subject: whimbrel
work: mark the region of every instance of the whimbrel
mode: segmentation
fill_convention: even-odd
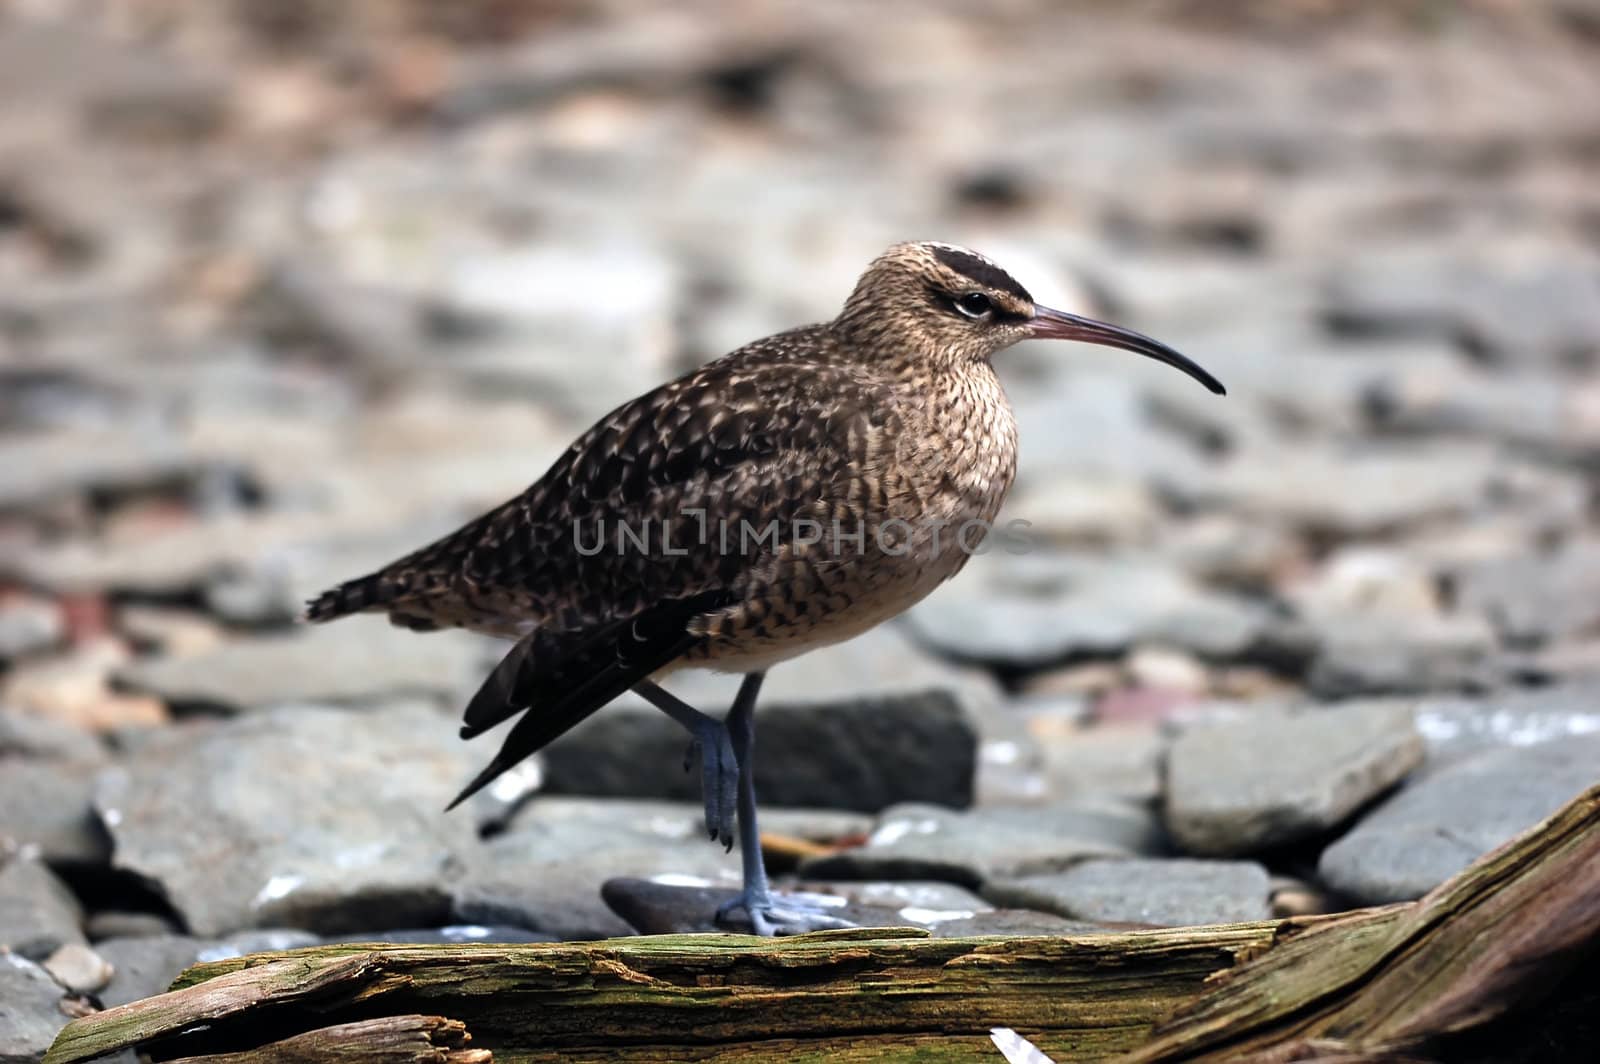
[[[736,823],[744,890],[716,913],[720,923],[739,913],[763,936],[837,926],[839,921],[770,889],[760,849],[753,770],[755,701],[767,669],[798,654],[852,637],[903,611],[959,571],[996,515],[1016,472],[1016,423],[989,358],[1029,337],[1076,340],[1126,349],[1175,366],[1220,395],[1223,385],[1185,356],[1139,333],[1037,305],[1018,281],[981,254],[941,242],[894,245],[867,267],[837,318],[757,341],[620,406],[579,437],[529,489],[455,532],[374,573],[327,591],[308,605],[312,622],[372,610],[415,630],[461,627],[517,640],[466,708],[461,737],[469,739],[520,713],[498,753],[451,807],[631,688],[683,726],[700,754],[709,835],[731,849]],[[708,716],[660,687],[663,676],[691,666],[745,675],[724,722]]]

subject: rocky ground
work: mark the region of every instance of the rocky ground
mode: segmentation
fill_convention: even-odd
[[[0,1059],[31,1059],[70,1013],[152,994],[193,959],[342,937],[577,938],[696,927],[737,877],[737,860],[705,842],[674,726],[626,699],[454,815],[440,809],[492,750],[456,741],[454,717],[497,650],[477,637],[405,633],[364,618],[309,632],[292,624],[304,596],[392,557],[521,489],[590,418],[653,383],[750,338],[832,314],[864,262],[894,239],[935,236],[987,250],[1050,304],[1109,317],[1168,339],[1229,384],[1221,401],[1165,368],[1099,349],[1030,345],[1001,359],[1022,427],[1022,474],[1002,517],[1029,520],[1040,550],[986,555],[898,624],[774,673],[763,710],[762,777],[772,864],[853,916],[965,935],[1253,919],[1415,898],[1600,777],[1600,110],[1600,9],[1592,3],[1155,5],[1156,18],[1020,0],[984,14],[833,2],[739,14],[704,3],[628,5],[629,16],[561,3],[16,5],[0,10],[0,992]],[[682,690],[710,708],[732,693],[725,682],[685,680]]]

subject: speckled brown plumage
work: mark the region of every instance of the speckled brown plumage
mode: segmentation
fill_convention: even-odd
[[[476,788],[631,686],[684,665],[751,673],[818,646],[850,637],[902,611],[962,568],[976,535],[959,544],[949,530],[971,520],[992,521],[1014,477],[1017,439],[1011,411],[988,357],[1039,330],[1042,313],[1023,287],[988,259],[949,245],[918,243],[894,246],[870,265],[836,319],[759,340],[619,407],[586,432],[525,492],[446,537],[370,575],[328,591],[309,604],[308,619],[320,622],[358,611],[385,611],[396,624],[422,629],[459,626],[519,640],[468,708],[462,734],[469,737],[531,706]],[[803,543],[805,521],[823,528],[823,543]],[[775,523],[780,532],[772,541],[741,535]],[[639,531],[647,529],[648,549],[636,547]]]

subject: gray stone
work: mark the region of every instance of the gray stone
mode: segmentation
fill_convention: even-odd
[[[109,1008],[164,993],[183,970],[197,962],[206,942],[192,937],[169,934],[107,939],[95,944],[95,952],[112,966],[113,974],[106,986],[97,996],[104,1005]]]
[[[447,913],[449,883],[474,844],[474,823],[468,816],[443,816],[443,808],[470,775],[471,764],[449,718],[427,707],[404,704],[363,713],[311,708],[266,711],[203,728],[171,730],[134,750],[124,764],[100,776],[95,808],[115,840],[115,865],[151,881],[196,934],[211,935],[257,926],[295,926],[327,932],[434,923]]]
[[[964,805],[971,800],[980,734],[999,696],[992,680],[934,662],[893,631],[881,630],[814,653],[801,666],[773,670],[758,702],[757,780],[765,805],[831,807],[873,812],[899,801],[920,800]],[[546,754],[547,791],[562,793],[699,799],[700,773],[683,771],[683,754],[689,739],[680,727],[631,693],[551,745]],[[731,678],[692,673],[671,686],[690,703],[715,716],[723,715],[736,687]]]
[[[44,716],[0,709],[0,757],[45,758],[84,762],[102,761],[106,755],[105,747],[94,735]]]
[[[471,853],[465,875],[453,886],[452,915],[464,923],[512,925],[564,939],[608,938],[631,933],[631,928],[605,904],[599,889],[609,879],[664,877],[671,883],[686,877],[715,879],[738,888],[738,859],[707,840],[699,804],[548,796],[537,798],[518,812],[511,829],[490,839]]]
[[[427,928],[355,933],[326,939],[326,942],[374,942],[425,945],[475,943],[519,943],[559,941],[554,936],[529,931],[518,927],[459,924],[436,928]]]
[[[19,598],[0,599],[0,661],[8,661],[49,649],[62,639],[65,629],[61,609],[49,599]]]
[[[982,897],[962,887],[948,882],[902,880],[898,881],[808,881],[797,884],[794,888],[805,893],[836,895],[856,905],[895,910],[906,923],[931,926],[951,920],[967,918],[976,914],[992,911],[993,907]]]
[[[1051,913],[1018,909],[995,909],[968,916],[936,921],[930,925],[933,938],[960,938],[990,936],[1027,936],[1050,935],[1076,936],[1107,933],[1107,928],[1083,921],[1071,920]]]
[[[1541,821],[1596,782],[1600,760],[1600,735],[1592,734],[1525,747],[1485,751],[1442,768],[1409,785],[1363,818],[1351,831],[1324,851],[1317,870],[1324,883],[1363,903],[1376,904],[1415,899],[1464,869],[1479,857]]]
[[[1416,726],[1427,742],[1429,768],[1487,749],[1567,740],[1600,733],[1600,677],[1542,688],[1502,691],[1479,697],[1442,696],[1422,699],[1415,705]]]
[[[63,986],[74,993],[81,994],[95,993],[106,986],[113,974],[111,966],[90,947],[78,943],[67,943],[56,949],[43,963],[46,970]]]
[[[428,696],[457,705],[473,692],[493,662],[493,643],[464,632],[429,633],[426,637],[391,626],[379,618],[353,618],[331,626],[288,635],[236,640],[207,654],[138,660],[117,671],[116,680],[126,688],[158,696],[176,707],[240,712],[273,706],[323,702],[348,704],[373,703],[404,696]]]
[[[1238,596],[1205,590],[1168,565],[1140,559],[1081,555],[1054,555],[968,565],[971,572],[934,593],[907,613],[907,622],[917,638],[949,657],[1020,669],[1040,669],[1084,657],[1117,657],[1138,644],[1168,644],[1212,660],[1303,659],[1311,652],[1303,631],[1269,607]]]
[[[1307,678],[1307,685],[1318,698],[1332,699],[1486,688],[1498,679],[1502,669],[1494,633],[1482,618],[1468,615],[1438,616],[1388,616],[1380,614],[1344,614],[1315,620],[1320,645]]]
[[[129,492],[156,488],[200,477],[205,465],[176,438],[160,431],[105,431],[98,432],[64,431],[8,439],[0,444],[0,511],[40,506],[94,491]]]
[[[92,795],[95,777],[103,766],[103,762],[28,760],[0,756],[0,847],[10,846],[23,847],[52,862],[106,863],[110,855],[109,841],[92,813]]]
[[[1123,726],[1102,726],[1050,732],[1040,739],[1052,794],[1101,794],[1139,802],[1155,800],[1161,796],[1163,763],[1169,739],[1155,727]]]
[[[97,943],[103,940],[128,937],[146,937],[176,934],[181,930],[171,919],[156,913],[131,911],[101,910],[91,914],[86,925],[86,931],[90,940]]]
[[[1177,858],[1171,859],[1090,860],[1058,873],[992,881],[984,886],[984,896],[997,904],[1043,910],[1067,917],[1103,923],[1132,923],[1159,926],[1189,926],[1269,919],[1269,875],[1261,865],[1245,861],[1215,861]]]
[[[27,958],[0,950],[0,1064],[38,1064],[69,1017],[58,1008],[64,991],[42,967]]]
[[[1168,755],[1165,817],[1168,830],[1185,851],[1208,855],[1240,854],[1326,832],[1421,763],[1425,747],[1413,724],[1409,707],[1384,703],[1352,703],[1292,714],[1258,711],[1229,722],[1194,726],[1178,737]]]
[[[809,878],[869,879],[934,879],[974,886],[992,879],[1059,870],[1087,857],[1123,857],[1149,852],[1158,844],[1159,831],[1151,814],[1135,806],[1115,800],[1086,797],[1030,807],[998,807],[959,812],[933,805],[905,804],[884,811],[872,836],[860,847],[804,861],[799,872]]]
[[[43,960],[65,943],[86,944],[82,930],[83,914],[78,902],[71,893],[42,862],[21,857],[8,860],[0,867],[0,946],[30,959]]]
[[[1489,619],[1505,640],[1516,644],[1535,645],[1592,631],[1600,624],[1600,541],[1588,540],[1567,544],[1550,554],[1513,556],[1463,567],[1453,578],[1458,608],[1477,612]]]
[[[633,878],[619,878],[606,881],[601,891],[606,903],[634,929],[643,934],[697,933],[724,930],[714,919],[718,907],[738,895],[738,887],[679,881],[665,882]],[[863,905],[837,895],[790,892],[811,906],[822,909],[830,915],[862,927],[921,926],[920,922],[907,920],[894,908]],[[738,928],[744,914],[734,913],[729,926]]]

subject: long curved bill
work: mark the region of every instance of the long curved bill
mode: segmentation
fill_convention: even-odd
[[[1032,336],[1036,338],[1072,340],[1113,347],[1141,354],[1176,368],[1195,379],[1216,395],[1226,394],[1225,386],[1212,375],[1187,357],[1158,341],[1131,330],[1039,305],[1032,321]]]

